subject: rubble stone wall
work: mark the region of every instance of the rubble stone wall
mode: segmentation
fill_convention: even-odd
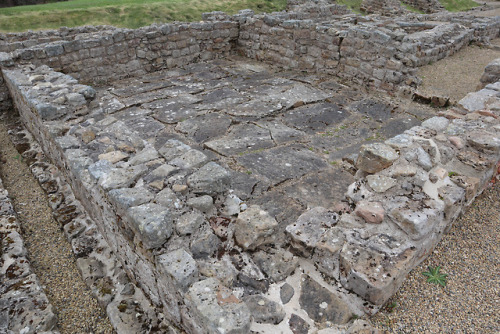
[[[401,4],[400,0],[364,0],[361,4],[360,9],[363,13],[370,14],[376,13],[385,16],[397,16],[408,12]]]
[[[404,0],[402,2],[422,11],[423,12],[428,14],[438,12],[444,10],[444,8],[438,0]]]
[[[81,36],[77,39],[68,39],[61,34],[62,40],[51,42],[25,48],[18,48],[12,52],[14,61],[21,64],[31,63],[38,66],[44,64],[70,75],[77,79],[97,83],[119,78],[136,75],[163,68],[170,68],[192,62],[215,59],[224,55],[231,51],[232,43],[238,38],[238,27],[235,21],[218,21],[180,24],[168,24],[160,26],[152,26],[135,30],[127,29],[103,30]],[[26,41],[21,41],[22,46],[32,44],[37,38]],[[73,35],[78,32],[72,31]],[[22,47],[18,45],[13,47]]]
[[[170,322],[193,333],[213,332],[197,309],[197,304],[190,304],[185,298],[185,285],[191,282],[199,275],[193,260],[186,252],[181,259],[188,268],[181,268],[178,273],[171,273],[161,262],[169,257],[170,253],[159,253],[156,249],[172,234],[174,213],[153,202],[153,198],[144,193],[140,197],[142,213],[134,213],[120,208],[119,201],[127,200],[127,195],[118,193],[129,185],[105,184],[98,182],[100,174],[110,172],[119,178],[126,177],[128,181],[146,173],[148,167],[143,163],[127,168],[113,168],[109,165],[98,163],[89,166],[92,161],[85,152],[65,143],[64,131],[55,124],[55,128],[48,127],[43,121],[59,118],[71,118],[87,112],[92,100],[92,88],[80,84],[70,76],[55,72],[46,66],[42,66],[34,72],[28,69],[24,71],[13,68],[3,70],[7,85],[24,124],[41,145],[44,151],[64,174],[75,194],[96,224],[100,232],[120,261],[131,280],[145,292],[154,307],[162,308],[165,315]],[[46,90],[34,89],[41,76],[56,85],[63,91],[74,97],[74,103],[69,101],[55,103]],[[155,219],[165,214],[164,225],[154,227],[140,224],[143,220],[151,216]],[[210,161],[206,166],[215,167],[214,172],[224,173],[224,168]],[[219,186],[221,192],[226,191],[227,175],[223,175],[224,179]],[[249,326],[250,317],[245,307],[247,318],[243,326]],[[138,146],[144,148],[143,142],[136,142]],[[126,135],[133,137],[133,132]],[[109,179],[111,183],[118,181]]]
[[[9,111],[12,107],[12,103],[8,89],[2,74],[0,70],[0,115],[1,113]],[[0,52],[0,68],[11,65],[12,61],[8,55],[8,54]]]
[[[85,36],[90,36],[94,33],[107,34],[120,29],[112,26],[84,26],[82,27],[62,27],[56,30],[50,30],[32,31],[16,33],[8,33],[0,34],[0,52],[11,52],[20,49],[34,47],[43,44],[58,41],[71,41],[77,39],[85,39]]]

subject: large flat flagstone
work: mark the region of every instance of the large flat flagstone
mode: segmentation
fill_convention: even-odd
[[[283,117],[285,123],[290,126],[309,133],[315,133],[323,130],[329,126],[339,123],[347,117],[350,113],[338,106],[338,105],[330,103],[319,103],[317,104],[308,105],[289,110],[285,113]]]
[[[278,184],[286,180],[297,178],[311,172],[318,171],[329,167],[322,159],[305,147],[299,146],[294,146],[280,147],[260,152],[247,154],[237,158],[238,163],[250,171],[259,175],[268,180],[274,185]]]
[[[228,135],[222,138],[204,143],[205,146],[222,155],[229,156],[244,152],[270,148],[275,146],[270,134],[270,131],[266,129],[253,124],[245,124],[243,125],[235,126]]]

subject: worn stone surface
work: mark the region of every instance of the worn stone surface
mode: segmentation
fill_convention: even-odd
[[[269,300],[267,298],[256,295],[248,296],[249,297],[244,298],[244,301],[248,307],[252,315],[254,321],[258,323],[263,323],[278,324],[282,322],[285,316],[285,313],[281,306],[277,303]]]
[[[138,206],[129,208],[127,214],[130,219],[133,228],[139,233],[141,240],[146,248],[154,248],[159,247],[169,238],[173,231],[173,225],[171,213],[168,209],[159,205],[149,203],[151,204],[145,204]]]
[[[213,162],[209,162],[194,173],[190,176],[188,178],[187,182],[189,187],[193,189],[196,193],[205,194],[215,194],[227,190],[229,186],[230,182],[229,172],[225,169],[219,165]]]
[[[369,173],[375,173],[381,170],[390,166],[398,157],[397,152],[390,147],[386,145],[377,143],[362,146],[356,165],[360,169]]]
[[[303,308],[314,321],[321,323],[329,322],[335,324],[343,324],[349,321],[352,315],[352,312],[347,304],[342,299],[326,289],[319,284],[310,277],[307,276],[303,278],[302,288],[302,292],[300,296],[300,304]]]
[[[249,208],[239,215],[236,221],[236,225],[235,238],[237,243],[245,249],[253,250],[265,244],[272,243],[275,239],[275,230],[278,225],[277,221],[266,212],[257,206],[250,206]]]
[[[161,271],[171,276],[179,288],[183,290],[187,290],[191,284],[196,281],[198,274],[198,270],[196,262],[184,249],[178,249],[178,250],[158,256],[158,265],[161,267]]]
[[[188,294],[189,301],[192,303],[198,313],[203,326],[209,331],[215,333],[219,332],[230,333],[247,333],[250,327],[251,315],[250,311],[246,305],[240,300],[228,289],[221,285],[217,279],[213,278],[209,278],[196,283],[189,289]]]

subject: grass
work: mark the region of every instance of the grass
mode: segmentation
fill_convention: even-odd
[[[336,2],[341,5],[345,5],[346,6],[354,12],[360,14],[361,14],[361,12],[360,7],[363,0],[337,0]]]
[[[193,0],[72,0],[68,1],[51,3],[42,5],[20,6],[0,9],[0,31],[7,32],[14,32],[30,30],[51,29],[63,26],[71,27],[86,25],[110,25],[128,28],[136,28],[154,23],[164,23],[176,21],[200,21],[202,12],[223,11],[233,15],[239,10],[248,8],[258,12],[268,12],[284,10],[286,6],[286,0]]]
[[[471,0],[440,0],[440,2],[444,7],[447,10],[451,12],[465,11],[473,8],[479,6],[479,4]]]
[[[406,9],[411,12],[417,13],[420,14],[424,14],[424,12],[417,8],[413,7],[410,5],[403,2],[401,2],[401,5]]]

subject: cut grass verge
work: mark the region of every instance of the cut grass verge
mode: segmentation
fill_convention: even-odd
[[[361,9],[360,11],[361,4],[363,0],[337,0],[336,2],[341,5],[345,5],[346,6],[354,12],[360,14],[362,14]]]
[[[473,8],[479,6],[479,4],[471,0],[439,0],[442,5],[443,5],[445,9],[451,12],[465,11]]]
[[[136,28],[154,23],[164,23],[176,21],[200,21],[202,12],[221,11],[233,14],[242,9],[252,9],[257,12],[268,12],[284,10],[286,6],[286,0],[216,0],[212,1],[206,0],[144,0],[140,1],[134,0],[73,0],[64,2],[49,3],[44,5],[22,6],[0,9],[0,31],[9,32],[58,28],[62,26],[72,27],[86,25],[110,25],[128,28]]]

